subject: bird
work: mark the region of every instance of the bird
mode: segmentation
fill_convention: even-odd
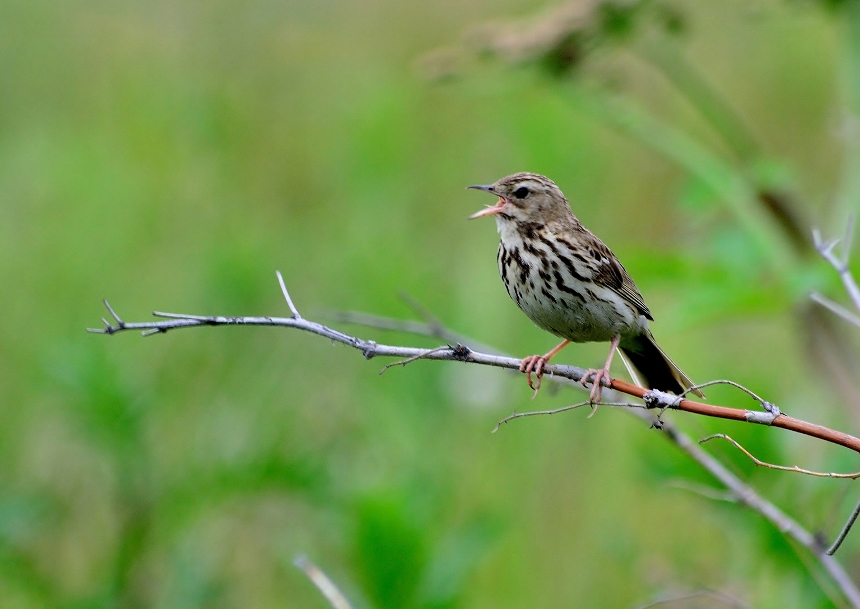
[[[617,349],[635,385],[682,395],[689,391],[700,397],[705,397],[691,380],[657,345],[647,323],[654,320],[633,280],[613,252],[578,220],[561,190],[551,179],[537,173],[521,172],[504,177],[489,185],[475,185],[467,187],[499,196],[497,202],[472,215],[469,220],[494,215],[500,237],[497,259],[500,275],[509,296],[537,326],[564,340],[544,355],[532,355],[522,359],[519,369],[526,374],[529,387],[538,394],[545,364],[569,343],[610,342],[609,353],[603,369],[589,369],[580,381],[586,389],[590,380],[592,386],[589,398],[592,404],[600,402],[603,380],[610,381],[610,366]]]

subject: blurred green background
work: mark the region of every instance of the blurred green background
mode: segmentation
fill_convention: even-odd
[[[0,9],[0,607],[327,607],[326,602],[291,561],[303,553],[326,570],[358,608],[636,607],[677,592],[718,590],[754,607],[830,607],[840,599],[810,557],[751,511],[679,488],[679,484],[714,484],[700,468],[636,418],[609,408],[513,422],[491,436],[496,421],[515,410],[554,408],[582,399],[584,392],[546,387],[534,402],[522,376],[463,364],[419,362],[378,375],[383,363],[309,334],[271,328],[201,328],[147,338],[85,334],[105,313],[99,300],[106,297],[126,321],[143,321],[153,309],[201,314],[288,315],[273,272],[280,269],[303,315],[325,322],[326,311],[353,310],[414,319],[401,294],[408,293],[454,330],[518,356],[549,350],[556,340],[535,328],[507,297],[496,272],[494,223],[464,221],[488,200],[463,188],[524,169],[548,174],[567,192],[576,214],[620,256],[650,305],[659,342],[694,380],[729,378],[746,384],[790,414],[856,434],[859,423],[854,330],[807,305],[811,288],[841,298],[835,274],[807,248],[811,225],[839,234],[859,192],[860,13],[852,3],[759,1],[576,4],[582,14],[563,37],[540,36],[535,48],[517,49],[517,36],[559,22],[536,0],[249,2],[4,1]],[[757,470],[726,446],[707,446],[741,476],[810,529],[831,539],[858,498],[850,483]],[[829,471],[859,469],[852,453],[778,430],[671,415],[694,438],[725,430],[764,459]],[[382,343],[437,346],[438,340],[331,322],[339,328]],[[587,367],[604,361],[606,345],[568,347],[559,361]],[[840,562],[860,581],[860,536],[854,534],[839,553]],[[754,404],[736,392],[714,388],[708,401],[740,407]],[[731,606],[704,594],[670,606]]]

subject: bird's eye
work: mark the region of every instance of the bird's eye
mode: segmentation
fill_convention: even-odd
[[[513,195],[519,199],[523,199],[527,197],[529,193],[529,189],[527,187],[523,186],[514,191]]]

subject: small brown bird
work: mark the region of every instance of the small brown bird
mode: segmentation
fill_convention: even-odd
[[[527,373],[529,387],[538,391],[544,365],[570,342],[611,342],[611,348],[603,370],[590,369],[581,382],[584,386],[591,379],[590,401],[597,402],[601,396],[601,379],[609,380],[609,368],[617,348],[634,382],[641,387],[681,393],[694,384],[657,345],[648,327],[651,314],[633,281],[611,250],[597,237],[585,228],[573,214],[567,199],[552,180],[535,173],[515,173],[489,185],[469,186],[499,196],[496,204],[474,214],[469,219],[495,215],[501,239],[497,258],[500,274],[509,295],[533,323],[565,340],[545,355],[532,355],[521,360],[520,371]],[[532,382],[531,372],[536,373],[537,385]],[[700,390],[693,390],[696,395],[704,397]]]

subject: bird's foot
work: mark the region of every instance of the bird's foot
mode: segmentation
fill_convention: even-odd
[[[525,358],[520,362],[519,370],[527,375],[527,381],[530,388],[534,390],[536,396],[540,388],[543,371],[544,366],[548,360],[547,356],[537,355],[533,355]],[[535,373],[536,383],[533,382],[532,375],[533,371]]]
[[[602,386],[601,382],[603,379],[610,380],[610,376],[608,368],[601,369],[588,369],[580,381],[583,386],[587,388],[588,383],[591,382],[592,386],[589,398],[590,403],[594,404],[600,401],[602,393]],[[590,382],[589,380],[593,375],[593,378]]]

